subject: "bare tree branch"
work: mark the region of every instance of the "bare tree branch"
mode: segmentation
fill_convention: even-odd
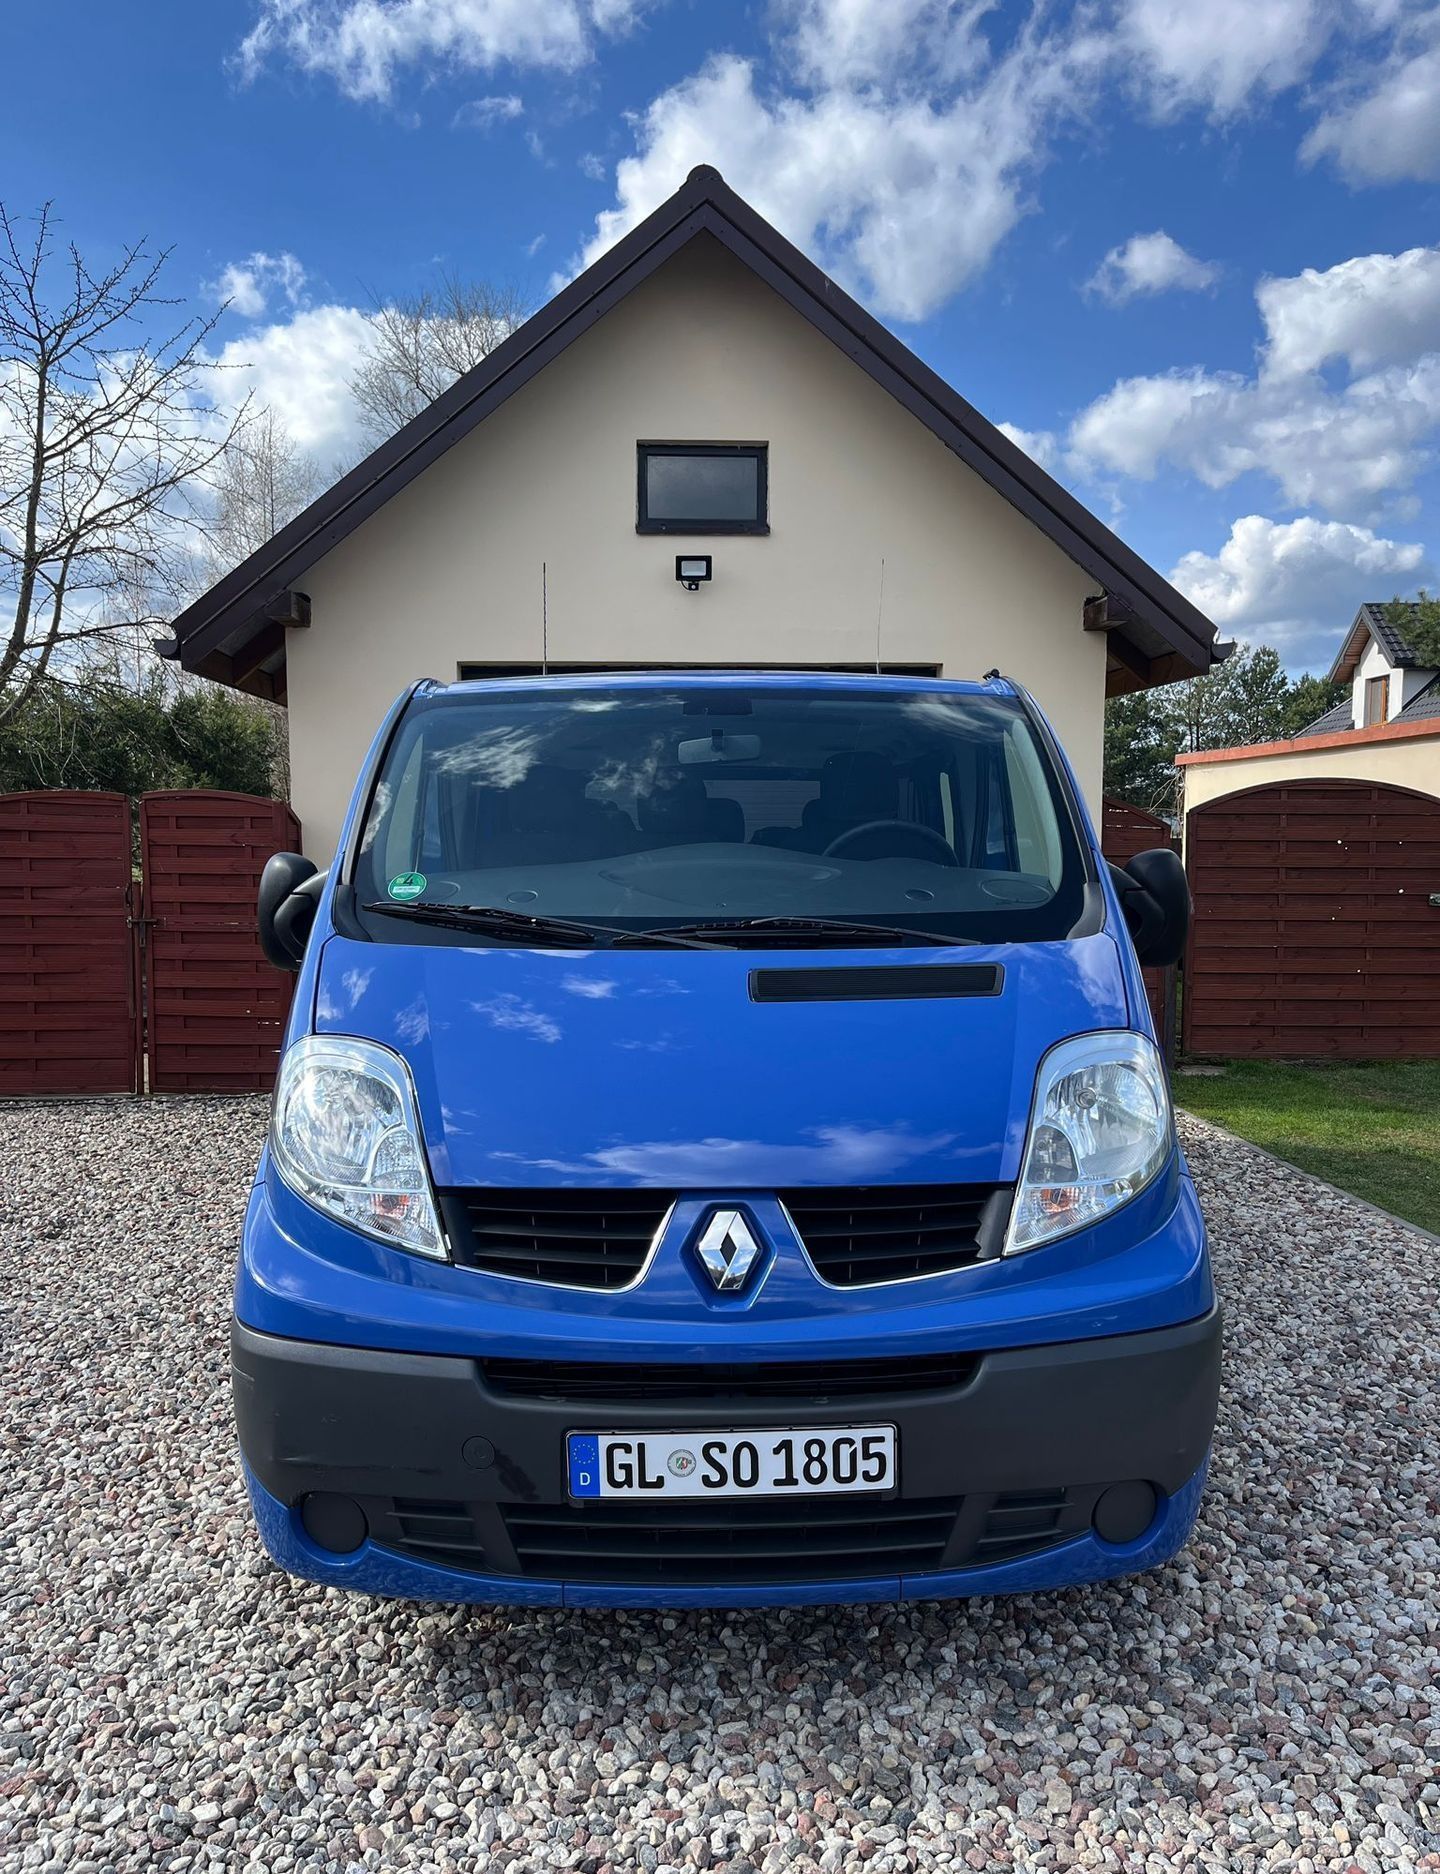
[[[497,347],[527,316],[528,308],[516,289],[464,281],[453,273],[442,276],[436,285],[400,300],[375,304],[366,316],[370,330],[367,356],[349,382],[366,434],[374,444],[385,440]]]
[[[131,243],[109,266],[93,271],[73,245],[57,256],[49,204],[33,220],[33,234],[0,203],[0,724],[23,707],[66,648],[118,628],[137,600],[156,613],[193,583],[194,535],[207,519],[202,507],[205,479],[249,426],[248,405],[226,415],[211,392],[214,368],[205,353],[215,320],[168,319],[155,338],[156,313],[177,303],[157,290],[169,252]]]
[[[209,480],[214,503],[207,518],[211,581],[218,579],[267,541],[321,492],[325,480],[314,458],[298,446],[272,411],[266,408],[254,416],[216,464]]]

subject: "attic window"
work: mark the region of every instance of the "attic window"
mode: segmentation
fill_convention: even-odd
[[[667,534],[768,534],[768,446],[764,444],[673,444],[641,443],[637,445],[638,459],[637,532]]]

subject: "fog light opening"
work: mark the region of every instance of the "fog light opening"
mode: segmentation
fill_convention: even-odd
[[[353,1498],[339,1494],[318,1492],[305,1495],[300,1505],[300,1519],[305,1532],[316,1545],[337,1554],[349,1554],[359,1549],[368,1536],[368,1521],[362,1508]]]
[[[1093,1512],[1093,1526],[1099,1539],[1115,1545],[1126,1545],[1134,1542],[1144,1535],[1154,1521],[1159,1501],[1155,1488],[1148,1482],[1132,1481],[1111,1486],[1102,1493]]]

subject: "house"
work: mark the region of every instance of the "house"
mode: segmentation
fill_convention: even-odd
[[[1363,603],[1330,672],[1331,681],[1351,681],[1351,695],[1301,733],[1306,737],[1338,728],[1361,729],[1398,721],[1412,722],[1440,718],[1440,666],[1424,665],[1393,615],[1395,607]],[[1408,610],[1413,618],[1418,602],[1410,601]]]
[[[1257,787],[1314,780],[1367,783],[1440,797],[1440,668],[1424,665],[1393,615],[1394,605],[1362,603],[1329,673],[1333,681],[1350,681],[1350,693],[1325,714],[1288,740],[1180,756],[1186,814],[1224,796]]]
[[[705,167],[422,413],[178,617],[169,650],[186,668],[288,704],[293,799],[312,856],[329,858],[353,778],[388,703],[414,678],[617,667],[884,668],[978,677],[995,666],[1030,686],[1051,716],[1099,813],[1105,695],[1201,674],[1223,653],[1201,613],[722,182]]]

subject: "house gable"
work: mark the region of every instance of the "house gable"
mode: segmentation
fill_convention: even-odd
[[[1112,691],[1202,672],[1216,657],[1213,628],[1202,614],[725,186],[716,172],[702,167],[665,203],[438,400],[176,619],[172,651],[188,668],[272,696],[285,695],[287,626],[300,608],[301,587],[314,565],[558,358],[690,243],[708,236],[775,293],[1061,551],[1100,591],[1083,624],[1106,641]]]
[[[334,776],[356,772],[380,699],[422,674],[453,680],[462,667],[747,664],[942,667],[946,675],[978,677],[996,663],[1036,691],[1092,792],[1098,794],[1106,641],[1082,626],[1090,576],[719,243],[695,240],[494,413],[320,559],[306,575],[315,623],[289,643],[293,774],[297,800],[330,802]],[[731,440],[766,444],[770,463],[769,534],[688,539],[636,531],[637,444]],[[695,595],[676,584],[675,554],[695,548],[713,555],[714,579]]]

